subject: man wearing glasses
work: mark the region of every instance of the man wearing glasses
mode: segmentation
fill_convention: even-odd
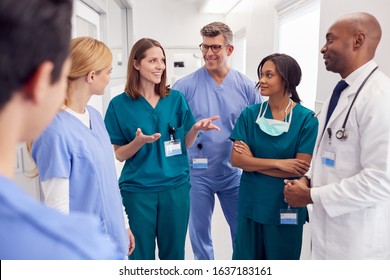
[[[184,93],[196,120],[202,119],[211,115],[217,115],[221,118],[213,122],[220,127],[222,131],[211,131],[207,133],[200,132],[195,143],[188,150],[191,167],[190,174],[191,186],[191,202],[189,228],[191,242],[195,259],[214,259],[214,253],[211,235],[211,219],[214,208],[215,196],[217,194],[225,217],[229,225],[233,243],[235,238],[238,209],[238,192],[241,170],[233,167],[230,161],[232,143],[229,136],[240,114],[245,107],[260,102],[262,98],[255,88],[255,83],[229,65],[228,60],[234,49],[233,42],[233,34],[231,30],[226,24],[219,22],[213,22],[203,27],[200,32],[204,40],[199,46],[206,64],[201,68],[176,82],[172,87]]]

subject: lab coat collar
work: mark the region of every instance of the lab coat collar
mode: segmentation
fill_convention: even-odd
[[[329,120],[327,127],[331,126],[333,122],[337,119],[339,115],[349,108],[351,101],[354,97],[358,89],[364,80],[377,65],[373,60],[371,60],[350,74],[345,80],[349,85],[341,94],[340,98],[336,107]],[[329,97],[326,103],[325,113],[327,112],[329,104]]]

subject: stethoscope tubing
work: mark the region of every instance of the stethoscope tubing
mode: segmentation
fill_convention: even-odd
[[[336,132],[336,138],[340,140],[345,139],[346,139],[348,135],[346,129],[346,124],[350,114],[352,108],[360,92],[370,77],[378,68],[378,66],[376,66],[369,74],[362,83],[359,87],[353,99],[346,116],[343,123],[342,128]]]

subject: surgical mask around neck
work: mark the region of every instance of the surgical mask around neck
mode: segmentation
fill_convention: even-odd
[[[268,105],[268,101],[262,103],[256,121],[262,131],[267,134],[271,136],[278,136],[284,133],[288,132],[290,125],[292,117],[293,110],[291,110],[289,119],[287,122],[287,111],[290,106],[292,106],[292,101],[290,98],[290,101],[285,110],[285,120],[281,121],[273,119],[268,119],[264,117],[266,110],[267,112]],[[266,107],[261,116],[260,115],[262,111],[263,103],[267,103]]]

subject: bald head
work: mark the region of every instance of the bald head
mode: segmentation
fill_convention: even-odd
[[[364,42],[363,46],[366,50],[368,55],[371,59],[374,57],[376,49],[380,41],[382,33],[380,25],[376,18],[372,15],[368,13],[362,12],[356,13],[348,14],[338,19],[335,24],[340,24],[344,26],[349,33],[353,36],[359,34],[359,33],[364,35]]]
[[[327,70],[340,74],[343,79],[351,73],[369,61],[373,59],[381,37],[382,31],[379,23],[375,17],[367,13],[354,13],[340,17],[328,30],[326,37],[326,43],[321,49],[325,64]]]

